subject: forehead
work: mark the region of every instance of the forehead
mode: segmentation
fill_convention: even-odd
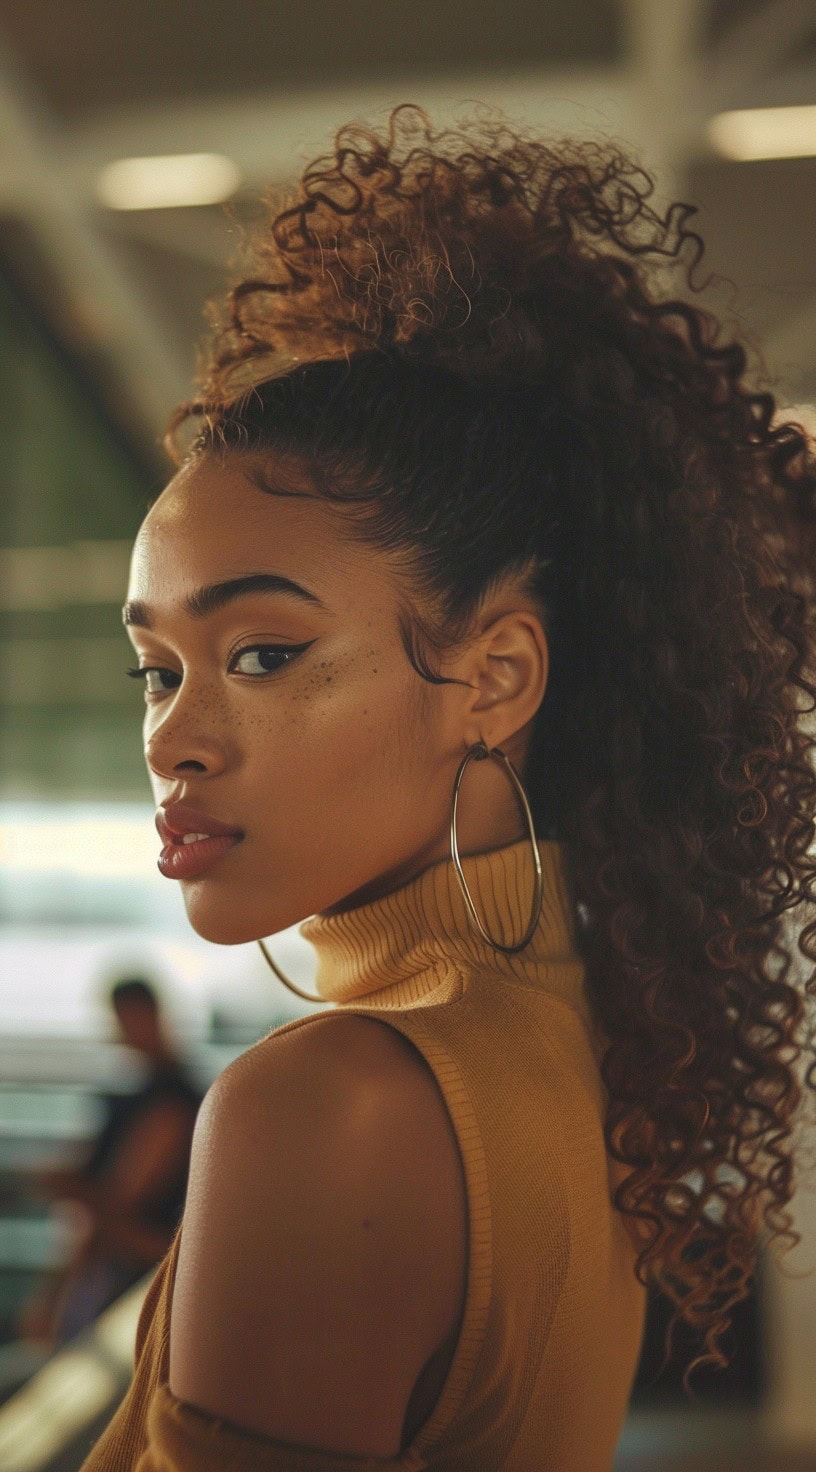
[[[389,580],[384,557],[355,541],[348,511],[316,495],[305,477],[271,460],[229,454],[224,457],[205,456],[184,467],[175,475],[143,520],[134,544],[127,597],[159,602],[195,587],[252,572],[272,571],[288,575],[312,587],[331,604],[330,590],[348,593],[355,587],[386,589]],[[260,476],[262,482],[289,493],[277,496],[261,489],[254,479]]]

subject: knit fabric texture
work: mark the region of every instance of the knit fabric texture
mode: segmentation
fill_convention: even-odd
[[[458,1141],[468,1193],[468,1256],[465,1306],[453,1359],[434,1408],[408,1446],[396,1458],[361,1457],[273,1440],[209,1414],[175,1397],[168,1386],[170,1311],[183,1217],[171,1247],[156,1271],[139,1315],[133,1380],[125,1397],[79,1472],[344,1472],[383,1467],[421,1472],[610,1472],[637,1368],[644,1330],[647,1292],[635,1276],[636,1241],[610,1197],[626,1171],[607,1154],[603,1134],[606,1095],[599,1067],[604,1044],[586,995],[561,842],[538,839],[543,878],[543,906],[534,934],[524,950],[505,955],[481,937],[467,908],[452,859],[437,862],[393,893],[344,912],[313,917],[298,928],[318,953],[314,989],[333,1006],[277,1027],[254,1047],[265,1048],[296,1027],[329,1027],[335,1009],[377,1018],[401,1032],[424,1058],[436,1080]],[[461,859],[463,870],[482,924],[495,939],[509,945],[522,936],[530,918],[535,878],[532,846],[527,839]]]

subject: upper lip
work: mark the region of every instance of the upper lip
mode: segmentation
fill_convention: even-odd
[[[165,842],[170,842],[191,833],[201,833],[209,836],[222,835],[237,835],[243,837],[243,830],[233,825],[226,824],[184,803],[178,802],[171,802],[163,805],[156,813],[155,823],[158,833]]]

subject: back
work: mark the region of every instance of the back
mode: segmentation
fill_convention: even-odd
[[[460,1334],[447,1377],[433,1411],[402,1456],[401,1465],[452,1469],[500,1466],[504,1472],[609,1472],[637,1367],[645,1320],[646,1292],[634,1276],[635,1248],[623,1220],[610,1201],[617,1168],[607,1155],[602,1129],[603,1089],[586,1015],[552,994],[485,978],[439,1005],[388,1010],[344,1004],[341,1011],[372,1017],[400,1031],[414,1045],[437,1080],[458,1140],[468,1191],[468,1288]],[[273,1037],[302,1025],[331,1026],[331,1016],[299,1019],[277,1030]]]
[[[131,1472],[137,1455],[144,1452],[139,1472],[240,1472],[356,1472],[377,1466],[422,1472],[610,1472],[639,1360],[647,1293],[635,1276],[636,1244],[611,1199],[620,1168],[607,1155],[603,1131],[606,1098],[598,1064],[602,1045],[584,989],[585,967],[575,946],[574,919],[558,843],[539,839],[545,893],[539,923],[525,950],[510,954],[490,949],[475,932],[450,863],[435,864],[398,891],[349,911],[314,917],[299,928],[320,954],[316,990],[340,1012],[373,1018],[402,1035],[437,1082],[458,1147],[467,1197],[467,1278],[464,1308],[451,1360],[398,1456],[386,1459],[341,1455],[254,1434],[201,1412],[173,1395],[168,1384],[170,1309],[181,1232],[158,1272],[140,1317],[134,1381],[124,1403],[83,1467],[83,1472]],[[519,898],[532,892],[530,845],[523,842],[463,858],[468,884],[492,934],[511,934],[518,925]],[[254,1045],[265,1050],[296,1028],[322,1029],[331,1045],[334,1010],[294,1019]]]

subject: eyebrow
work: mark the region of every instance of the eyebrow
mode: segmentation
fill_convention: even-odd
[[[201,619],[241,597],[256,594],[281,594],[300,599],[329,612],[327,605],[313,592],[291,579],[280,574],[263,572],[251,574],[201,587],[184,599],[182,606],[185,613],[193,619]],[[122,610],[123,625],[152,629],[150,610],[147,605],[140,600],[127,601]]]

